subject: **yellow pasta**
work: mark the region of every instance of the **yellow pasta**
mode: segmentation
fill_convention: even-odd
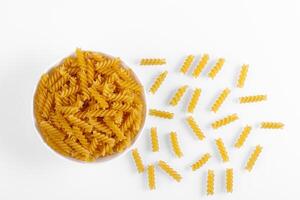
[[[157,93],[156,92],[162,84],[167,76],[169,74],[167,73],[169,72],[165,71],[160,74],[159,75],[155,80],[150,89],[150,92],[153,94]]]
[[[229,115],[223,118],[212,123],[211,125],[213,129],[217,129],[228,124],[233,122],[239,119],[237,115],[238,114],[233,114]]]
[[[185,85],[179,88],[178,89],[171,99],[169,104],[173,106],[176,106],[182,97],[185,93],[188,87],[189,86]]]
[[[226,98],[227,98],[230,93],[230,90],[227,88],[225,88],[219,95],[215,101],[211,108],[211,111],[216,112],[218,111],[221,106],[224,102]]]
[[[166,64],[166,59],[162,58],[142,58],[140,62],[140,65],[162,65]]]
[[[193,61],[195,57],[193,55],[189,55],[185,58],[184,62],[181,67],[180,72],[183,72],[181,73],[186,74],[192,64]]]
[[[213,170],[208,170],[207,177],[207,195],[213,195],[214,193],[214,181],[215,175]]]
[[[165,111],[154,109],[150,109],[149,111],[149,115],[158,117],[168,119],[173,119],[174,115],[173,113]]]
[[[249,65],[243,64],[245,65],[242,65],[239,75],[237,83],[237,87],[241,88],[244,87],[245,81],[246,80],[248,71]]]
[[[252,153],[248,159],[247,163],[245,167],[246,170],[250,171],[254,168],[253,167],[255,164],[262,150],[262,146],[258,145],[257,145]]]
[[[148,185],[150,190],[152,190],[156,189],[155,173],[155,169],[154,165],[149,165],[147,169],[148,175]]]
[[[251,131],[252,127],[251,126],[247,126],[243,128],[242,132],[236,141],[234,145],[237,149],[238,148],[242,147],[247,138]]]
[[[153,152],[158,152],[159,150],[159,144],[158,140],[157,129],[156,127],[152,127],[150,131],[151,135],[151,139],[152,149]]]
[[[186,120],[188,124],[193,131],[195,135],[196,135],[199,140],[203,140],[205,137],[202,131],[198,125],[195,120],[192,116],[189,116]]]
[[[227,168],[226,171],[226,190],[228,193],[232,193],[233,191],[233,169],[231,168]]]
[[[207,63],[209,59],[209,55],[208,54],[204,54],[200,60],[199,61],[192,74],[193,76],[193,77],[197,78],[200,74],[204,68]]]
[[[188,112],[193,113],[195,108],[197,104],[201,93],[201,89],[200,88],[196,88],[193,93],[189,103],[188,106]]]
[[[179,158],[183,156],[183,154],[179,145],[177,136],[176,132],[171,132],[170,135],[170,139],[173,151],[178,158],[179,156]]]
[[[200,168],[206,163],[208,162],[208,161],[211,157],[212,156],[208,153],[207,153],[203,155],[198,161],[193,164],[192,165],[192,170],[194,171]]]
[[[228,162],[229,160],[228,152],[221,138],[219,138],[215,140],[216,145],[218,149],[218,151],[223,161],[224,162]]]
[[[260,128],[265,129],[280,129],[284,128],[284,124],[280,122],[261,122]]]
[[[268,100],[267,99],[267,95],[255,95],[251,96],[244,96],[239,98],[241,104],[246,103],[254,103],[264,101]]]
[[[215,77],[219,72],[222,68],[225,62],[225,59],[221,58],[219,58],[216,63],[209,72],[208,75],[211,79],[214,79]]]
[[[164,161],[160,160],[158,163],[159,167],[164,171],[175,180],[178,182],[180,182],[182,178],[182,176],[176,171],[171,167]]]
[[[141,157],[138,151],[138,149],[133,149],[132,152],[132,156],[133,158],[138,172],[140,173],[144,172],[144,165],[142,161]]]

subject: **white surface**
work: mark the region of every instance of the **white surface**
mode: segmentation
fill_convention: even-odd
[[[296,0],[275,1],[267,0],[189,1],[159,0],[145,1],[136,0],[118,1],[59,1],[29,1],[1,0],[0,5],[0,89],[1,93],[0,174],[0,199],[84,199],[88,198],[99,199],[160,199],[168,197],[172,199],[198,199],[205,198],[204,176],[207,168],[216,169],[216,195],[209,199],[296,199],[300,194],[298,183],[300,176],[299,131],[300,103],[299,86],[299,38],[300,2]],[[34,128],[32,117],[32,97],[35,85],[41,74],[49,65],[72,51],[76,47],[101,51],[121,57],[134,68],[148,89],[153,79],[161,70],[169,69],[170,75],[162,88],[153,96],[149,95],[149,107],[164,108],[175,112],[176,118],[171,121],[156,119],[149,116],[144,134],[137,145],[146,164],[152,163],[160,159],[165,159],[183,174],[183,181],[178,184],[157,170],[157,191],[151,191],[147,189],[146,175],[137,174],[129,154],[117,160],[103,164],[80,164],[58,157],[47,149],[40,141]],[[186,97],[175,110],[167,105],[168,99],[176,87],[187,83],[192,87],[201,87],[203,92],[195,114],[196,119],[204,129],[208,139],[203,142],[197,141],[183,121]],[[223,71],[212,81],[203,76],[196,80],[178,73],[178,69],[185,55],[190,54],[201,55],[205,51],[214,59],[222,55],[227,61]],[[208,107],[217,93],[226,86],[232,88],[239,66],[244,63],[250,63],[249,76],[244,89],[233,89],[231,100],[226,102],[218,114],[208,113]],[[282,121],[287,125],[283,131],[266,131],[255,128],[244,148],[236,150],[231,147],[242,125],[249,123],[255,125],[262,120],[275,120]],[[213,120],[236,111],[241,117],[240,121],[217,131],[211,130],[208,125]],[[240,94],[267,93],[269,98],[267,102],[254,105],[238,105],[235,100]],[[258,143],[264,147],[262,154],[251,173],[245,172],[242,168],[250,151]],[[168,63],[167,67],[146,69],[138,66],[137,62],[140,57],[167,57]],[[212,140],[220,135],[229,147],[231,161],[227,164],[221,163]],[[170,151],[167,135],[172,130],[176,130],[185,156],[181,159],[175,158]],[[223,186],[223,171],[229,165],[235,168],[234,194],[225,194]],[[157,154],[151,153],[149,142],[149,131],[150,126],[158,126],[161,152]],[[192,172],[189,167],[205,151],[211,151],[214,157],[208,165],[196,172]]]

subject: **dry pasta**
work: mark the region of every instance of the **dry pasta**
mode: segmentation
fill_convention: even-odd
[[[189,86],[185,85],[179,88],[178,89],[171,99],[169,104],[173,106],[176,106],[182,97],[185,93],[188,87]]]
[[[251,131],[252,127],[250,126],[245,126],[242,131],[235,143],[234,145],[237,149],[238,148],[242,147]]]
[[[133,149],[132,152],[132,156],[136,166],[138,172],[140,173],[144,172],[144,165],[142,161],[141,157],[138,151],[138,149]]]
[[[229,115],[223,118],[212,123],[211,125],[213,129],[217,129],[228,124],[233,122],[239,119],[237,115],[238,114],[233,114]]]
[[[198,161],[193,164],[192,165],[192,170],[194,171],[200,168],[206,163],[208,162],[208,161],[211,157],[212,156],[208,153],[207,153],[203,155]]]
[[[180,158],[181,156],[182,158],[183,154],[179,145],[178,138],[176,132],[171,132],[170,135],[170,139],[172,148],[175,155]]]
[[[262,146],[258,145],[257,145],[248,159],[247,163],[245,167],[246,170],[250,171],[254,168],[253,167],[255,164],[262,150]]]
[[[264,101],[268,100],[267,99],[267,95],[254,95],[252,96],[244,96],[239,98],[239,100],[241,104],[246,103],[254,103]]]
[[[245,65],[242,65],[239,75],[237,83],[237,87],[241,88],[244,87],[245,81],[247,77],[249,65],[243,64]]]
[[[150,92],[153,94],[157,93],[156,92],[162,84],[166,78],[168,74],[168,73],[169,72],[165,71],[160,74],[158,76],[155,80],[150,89]]]
[[[158,163],[159,167],[164,171],[175,180],[178,182],[180,182],[182,178],[182,176],[176,171],[171,167],[164,161],[160,160]]]
[[[215,77],[219,72],[222,68],[225,62],[225,59],[221,58],[219,58],[216,63],[211,69],[208,74],[208,76],[212,79],[216,78]]]
[[[209,55],[208,54],[204,54],[200,60],[199,61],[192,74],[193,76],[193,77],[197,78],[203,70],[209,59]]]
[[[193,131],[195,135],[196,135],[199,140],[203,140],[205,137],[202,130],[201,130],[199,126],[196,122],[194,118],[191,116],[189,116],[186,120],[188,124]]]
[[[148,185],[150,190],[152,190],[156,189],[155,173],[155,169],[154,165],[149,165],[147,169],[148,175]]]
[[[219,153],[221,157],[223,162],[228,162],[229,160],[228,152],[226,148],[222,139],[220,138],[219,138],[215,140],[216,145]]]
[[[207,195],[213,195],[214,193],[214,181],[215,175],[213,170],[208,170],[207,175]]]
[[[165,111],[154,109],[150,109],[149,111],[149,115],[158,117],[168,119],[173,119],[174,115],[173,113]]]
[[[260,128],[265,129],[280,129],[284,128],[284,124],[280,122],[261,122]]]
[[[197,104],[201,93],[201,89],[200,88],[196,88],[193,93],[188,105],[188,112],[193,113],[195,108]]]
[[[151,137],[152,152],[158,152],[159,150],[159,144],[158,140],[157,129],[156,127],[152,127],[150,131]]]
[[[75,54],[65,58],[62,62],[55,66],[48,72],[42,75],[37,87],[34,98],[34,113],[37,126],[45,142],[52,148],[65,156],[84,161],[93,161],[97,159],[124,151],[135,139],[145,118],[145,110],[143,88],[136,79],[132,71],[126,68],[120,59],[107,56],[103,54],[89,51],[83,51],[80,49],[76,49]]]
[[[166,64],[166,59],[162,58],[142,58],[140,62],[140,65],[162,65]]]
[[[228,96],[230,94],[230,90],[227,88],[225,88],[219,95],[213,104],[211,108],[211,111],[216,112],[218,111],[222,104],[223,104],[225,100]]]
[[[231,168],[227,168],[226,171],[226,190],[228,193],[232,193],[233,191],[233,169]]]
[[[181,67],[180,72],[184,74],[186,74],[192,64],[193,61],[195,57],[193,55],[189,55],[185,58],[184,62]]]

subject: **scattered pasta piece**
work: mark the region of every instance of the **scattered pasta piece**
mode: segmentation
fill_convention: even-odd
[[[149,165],[147,169],[148,175],[148,185],[150,190],[152,190],[156,189],[155,173],[155,169],[154,165]]]
[[[181,73],[186,74],[192,64],[193,60],[194,60],[194,56],[192,55],[190,55],[186,57],[182,66],[181,67],[180,72],[183,72]]]
[[[176,171],[171,167],[164,161],[160,160],[158,163],[159,167],[164,171],[175,180],[178,182],[180,182],[182,178],[182,176]]]
[[[159,150],[159,144],[158,140],[157,129],[156,127],[152,127],[150,131],[151,135],[152,153],[153,152],[158,152]]]
[[[246,103],[254,103],[264,101],[268,100],[267,99],[267,95],[255,95],[251,96],[244,96],[239,98],[241,104]]]
[[[136,166],[138,172],[140,173],[144,172],[144,165],[141,158],[139,153],[138,150],[139,149],[133,149],[132,152],[132,156]]]
[[[176,132],[171,132],[170,135],[170,139],[173,151],[178,158],[182,157],[183,155],[183,154],[179,145],[177,136]]]
[[[227,168],[226,171],[226,190],[228,193],[232,193],[233,191],[233,169],[231,168]]]
[[[242,132],[236,141],[234,145],[237,149],[238,148],[242,147],[251,131],[252,127],[250,126],[245,126],[242,131]]]
[[[229,115],[223,118],[212,123],[211,125],[213,129],[217,129],[228,124],[233,122],[239,119],[237,115],[238,114],[233,114]]]
[[[176,92],[171,99],[169,104],[173,106],[176,106],[186,91],[188,87],[189,86],[185,85],[181,87],[176,91]]]
[[[158,117],[168,119],[173,119],[174,115],[173,113],[165,111],[154,109],[150,109],[149,111],[149,115]]]
[[[209,59],[209,55],[208,54],[204,54],[200,60],[199,61],[192,74],[193,76],[193,77],[197,78],[203,70]]]
[[[165,71],[160,74],[159,75],[155,80],[150,89],[150,92],[153,94],[157,93],[156,92],[162,84],[167,76],[169,74],[167,73],[169,72]]]
[[[140,65],[162,65],[166,64],[166,59],[162,58],[143,58],[142,60],[141,58]]]
[[[214,181],[215,175],[213,170],[208,170],[207,177],[207,195],[213,195],[214,193]]]
[[[216,145],[218,149],[218,151],[221,157],[223,162],[228,162],[229,160],[228,151],[227,151],[225,146],[224,143],[221,138],[219,138],[215,140]]]
[[[230,93],[230,90],[227,88],[223,90],[219,95],[215,101],[211,108],[211,111],[216,112],[218,111],[221,106],[224,102],[226,98],[227,98]]]
[[[199,126],[196,122],[194,118],[192,116],[188,116],[186,120],[188,124],[193,131],[195,135],[196,135],[199,140],[203,140],[205,137],[202,131]]]
[[[284,124],[280,122],[261,122],[261,124],[260,128],[265,129],[280,129],[284,128]]]
[[[246,80],[248,71],[249,65],[244,64],[243,66],[242,64],[241,70],[239,74],[239,77],[237,83],[237,87],[241,88],[244,87],[245,81]]]
[[[249,171],[250,172],[255,164],[262,150],[262,146],[258,145],[257,145],[252,153],[248,159],[245,169]]]
[[[201,93],[201,89],[200,88],[196,88],[193,93],[189,103],[188,106],[188,112],[193,113],[195,108],[197,104]]]
[[[211,79],[214,79],[215,77],[219,72],[222,68],[225,62],[225,59],[221,58],[219,58],[216,63],[209,72],[208,75]]]
[[[203,155],[198,161],[193,164],[192,165],[192,170],[194,171],[200,168],[206,163],[208,162],[208,161],[211,157],[212,156],[208,153],[207,153]]]

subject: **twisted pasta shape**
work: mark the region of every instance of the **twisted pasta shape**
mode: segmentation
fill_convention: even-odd
[[[201,89],[200,88],[196,88],[194,91],[192,96],[188,105],[188,112],[193,113],[195,108],[197,104],[201,93]]]
[[[189,55],[185,58],[184,62],[181,67],[180,72],[183,72],[181,73],[186,74],[192,63],[195,57],[193,55]]]
[[[99,106],[100,107],[104,109],[108,108],[109,106],[108,102],[107,102],[103,96],[99,94],[99,93],[96,89],[92,88],[89,88],[89,93],[90,91],[91,96],[93,96],[97,102]]]
[[[46,100],[43,107],[42,114],[43,112],[42,116],[46,119],[50,118],[49,117],[49,116],[53,102],[54,102],[54,98],[53,94],[49,93],[48,94],[46,98]]]
[[[194,171],[198,169],[204,165],[204,164],[208,162],[208,161],[211,157],[212,156],[208,153],[207,153],[203,155],[198,161],[193,164],[192,165],[192,170]]]
[[[76,93],[79,91],[79,87],[76,85],[72,87],[70,87],[61,91],[60,94],[61,97],[64,98]]]
[[[219,58],[216,63],[209,72],[208,75],[211,79],[214,79],[215,77],[219,72],[222,68],[225,62],[225,59],[221,58]]]
[[[255,164],[262,150],[262,146],[258,145],[257,145],[252,153],[248,159],[247,163],[245,167],[245,169],[249,171],[250,172],[253,168],[253,167]]]
[[[131,104],[119,102],[115,102],[112,104],[112,108],[115,110],[117,110],[127,112],[131,112],[133,108]]]
[[[229,161],[229,158],[228,153],[224,144],[221,138],[219,138],[215,140],[216,145],[218,149],[220,155],[224,163],[225,162]]]
[[[179,145],[179,144],[176,132],[171,132],[170,135],[170,139],[173,151],[178,158],[179,156],[179,158],[183,156],[183,154]]]
[[[83,133],[80,129],[81,128],[75,127],[73,127],[73,132],[72,132],[77,139],[78,139],[80,143],[83,147],[88,148],[89,144],[88,140],[87,139]]]
[[[166,59],[162,58],[142,58],[140,62],[140,65],[161,65],[166,64]]]
[[[139,149],[133,149],[132,152],[132,156],[134,160],[138,173],[140,173],[144,172],[144,165],[141,158],[139,153],[138,150]]]
[[[97,139],[99,143],[105,143],[111,145],[109,146],[113,146],[115,143],[115,139],[112,138],[104,134],[102,134],[96,131],[93,131],[93,137]]]
[[[150,131],[151,137],[152,151],[154,152],[158,152],[159,150],[159,145],[157,133],[157,129],[156,127],[152,127]]]
[[[67,116],[68,121],[72,124],[72,125],[77,126],[83,129],[88,132],[91,132],[93,128],[93,126],[82,120],[78,118],[73,115],[71,115]]]
[[[174,115],[173,113],[165,111],[154,109],[150,109],[149,111],[149,115],[158,117],[168,119],[173,119]]]
[[[79,107],[75,106],[60,106],[59,109],[59,111],[65,115],[72,115],[78,112],[79,111]]]
[[[113,66],[119,63],[120,63],[120,59],[118,58],[112,58],[114,59],[110,59],[104,60],[102,61],[97,63],[96,66],[96,71],[97,71],[104,74],[110,74],[114,73],[115,71],[116,70],[111,71],[112,73],[106,73],[106,71],[104,70],[109,69],[110,66]],[[107,71],[110,72],[110,70]]]
[[[153,94],[157,93],[156,92],[162,84],[167,76],[168,75],[168,71],[165,71],[160,74],[158,76],[155,80],[150,89],[150,92]]]
[[[251,126],[246,126],[242,131],[242,132],[236,141],[234,146],[237,148],[238,148],[242,147],[248,136],[249,135],[252,128]]]
[[[90,156],[90,152],[82,146],[76,142],[74,141],[75,140],[70,138],[65,140],[66,144],[67,144],[73,149],[77,152],[81,154],[82,156],[86,157],[86,159]]]
[[[120,128],[110,119],[107,117],[105,117],[104,120],[105,124],[111,129],[113,133],[117,136],[118,140],[122,140],[124,139],[124,135]]]
[[[186,120],[188,124],[193,131],[195,135],[196,135],[199,140],[203,140],[205,137],[202,131],[198,125],[195,120],[192,116],[189,116]]]
[[[178,89],[171,99],[169,104],[173,106],[176,106],[186,91],[188,87],[189,86],[185,85],[179,88]]]
[[[211,125],[213,129],[217,129],[228,124],[233,122],[239,119],[237,115],[238,114],[233,114],[229,115],[223,118],[212,123]]]
[[[148,175],[148,182],[149,188],[150,190],[154,190],[156,188],[155,179],[155,170],[154,165],[149,165],[147,169]]]
[[[213,195],[214,193],[214,176],[215,178],[214,171],[212,170],[208,170],[207,177],[207,195]]]
[[[211,111],[216,112],[218,111],[221,106],[224,102],[226,98],[227,98],[230,93],[230,90],[227,88],[225,88],[219,95],[215,101],[211,108]]]
[[[204,54],[200,60],[199,61],[192,74],[193,76],[193,77],[197,78],[200,74],[204,68],[207,63],[209,59],[209,55],[208,54]]]
[[[284,126],[284,124],[280,122],[261,122],[261,126],[260,127],[264,129],[282,129]]]
[[[113,116],[118,112],[115,110],[105,110],[101,109],[103,110],[93,110],[89,111],[84,115],[91,117],[100,117],[109,116]]]
[[[267,95],[254,95],[252,96],[244,96],[239,98],[241,104],[242,103],[251,103],[265,101],[267,100]]]
[[[91,60],[88,60],[87,63],[86,74],[89,85],[90,83],[91,85],[94,80],[95,73],[95,69],[93,65],[94,65]]]
[[[228,193],[232,193],[233,191],[233,169],[231,168],[227,168],[226,171],[226,190]]]
[[[109,100],[112,101],[122,101],[126,103],[132,103],[133,99],[133,96],[128,95],[124,93],[120,93],[116,94],[110,94],[108,97]]]
[[[182,178],[182,176],[170,166],[164,161],[161,160],[158,162],[158,166],[164,171],[171,177],[178,182],[180,182]]]
[[[237,83],[237,87],[241,88],[244,87],[245,81],[247,77],[249,65],[243,64],[245,65],[242,65],[239,75],[239,77]]]

